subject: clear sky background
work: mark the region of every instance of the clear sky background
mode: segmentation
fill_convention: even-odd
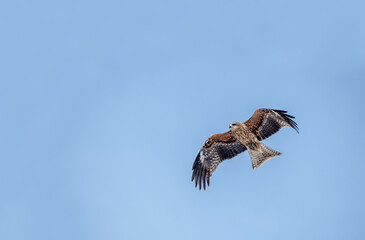
[[[0,7],[0,108],[1,112],[0,125],[0,239],[27,240],[104,239],[365,239],[365,163],[364,154],[365,26],[364,1],[337,0],[275,1],[85,1],[6,1]],[[227,131],[230,122],[247,120],[257,108],[263,107],[288,110],[296,119],[300,129],[299,136],[293,129],[285,128],[264,143],[283,154],[278,158],[272,159],[253,172],[247,152],[221,164],[211,179],[211,186],[205,191],[198,191],[190,181],[192,164],[203,143],[211,134]]]

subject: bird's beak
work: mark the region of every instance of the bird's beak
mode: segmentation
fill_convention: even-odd
[[[229,125],[230,130],[231,129],[231,125]]]

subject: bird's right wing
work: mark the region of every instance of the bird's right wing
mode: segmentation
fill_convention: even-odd
[[[235,156],[245,151],[246,147],[241,143],[232,135],[231,131],[227,132],[218,134],[214,134],[208,138],[204,145],[201,149],[199,153],[196,158],[192,168],[193,172],[191,181],[195,181],[195,188],[199,183],[199,188],[200,190],[203,184],[204,191],[206,187],[206,182],[209,187],[210,178],[220,163],[227,159],[233,158]]]

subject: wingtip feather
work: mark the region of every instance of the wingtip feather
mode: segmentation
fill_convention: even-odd
[[[204,171],[203,178],[203,187],[205,191],[206,188],[206,171]]]
[[[272,110],[276,112],[281,116],[282,116],[289,125],[294,129],[295,129],[298,134],[299,134],[299,129],[297,123],[293,120],[291,119],[295,119],[295,117],[291,115],[287,114],[286,115],[287,111],[279,110],[274,110],[274,109]]]

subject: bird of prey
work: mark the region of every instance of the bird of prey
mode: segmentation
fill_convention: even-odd
[[[289,126],[293,128],[299,133],[297,124],[292,119],[296,118],[285,113],[288,111],[269,109],[257,109],[250,119],[245,122],[234,122],[230,124],[228,132],[215,134],[211,135],[202,147],[195,160],[192,168],[193,172],[191,181],[195,181],[195,187],[199,186],[199,191],[203,185],[204,191],[206,188],[206,183],[209,187],[210,182],[210,178],[220,163],[227,159],[230,159],[247,150],[251,159],[253,169],[258,168],[265,162],[271,158],[276,157],[281,155],[281,153],[274,150],[263,144],[261,141],[269,137],[279,131],[282,127]]]

